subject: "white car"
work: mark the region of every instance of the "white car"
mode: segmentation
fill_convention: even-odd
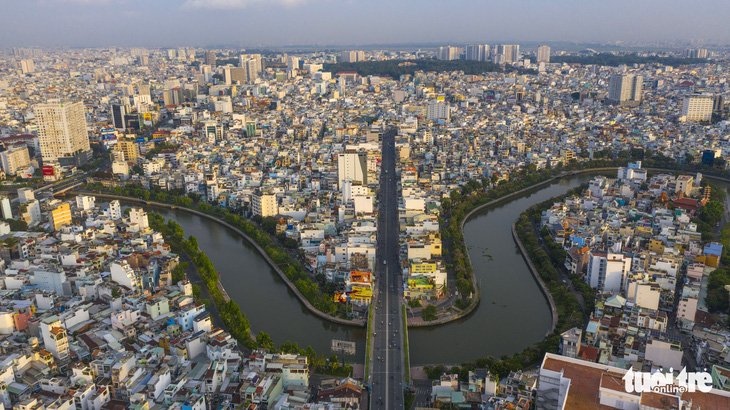
[[[383,261],[383,265],[386,265],[387,264],[385,260]]]

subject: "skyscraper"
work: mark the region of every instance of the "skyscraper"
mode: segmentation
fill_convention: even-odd
[[[205,54],[205,64],[210,66],[212,67],[216,67],[216,53],[213,51],[206,51]]]
[[[260,67],[260,60],[252,59],[247,59],[243,68],[245,68],[248,81],[255,81],[259,76],[260,71],[258,67]]]
[[[342,51],[341,54],[341,62],[346,62],[344,63],[351,62],[356,62],[357,60],[357,53],[354,51]]]
[[[641,100],[641,93],[643,82],[643,77],[638,75],[630,74],[615,74],[610,77],[609,86],[609,93],[608,97],[609,103],[621,105],[625,105],[634,106],[640,104]]]
[[[256,75],[254,78],[258,78],[258,75],[262,74],[264,68],[261,54],[243,54],[239,57],[240,61],[240,67],[246,68],[248,64],[252,64],[248,62],[253,60],[253,65],[254,71]]]
[[[540,45],[537,49],[537,63],[542,63],[540,62],[549,63],[550,61],[550,50],[551,52],[550,46],[546,45]]]
[[[7,175],[16,175],[19,170],[30,165],[30,159],[27,146],[23,145],[24,146],[12,146],[8,148],[4,147],[0,148],[0,164]]]
[[[37,104],[34,108],[35,116],[38,132],[41,154],[44,163],[58,163],[63,166],[68,165],[82,165],[88,160],[90,153],[90,148],[83,102],[50,102],[43,104]]]
[[[23,74],[30,74],[35,72],[34,63],[32,59],[25,59],[21,60],[21,67]]]
[[[298,70],[299,68],[300,59],[297,57],[290,56],[287,60],[287,70],[291,71],[294,70]]]
[[[175,87],[177,88],[163,90],[163,99],[165,106],[174,106],[181,105],[184,101],[183,90],[179,87]]]
[[[497,63],[513,63],[519,60],[520,53],[519,50],[519,45],[498,45],[495,47],[494,62]]]
[[[247,69],[244,65],[244,67],[226,67],[224,70],[224,79],[226,84],[234,84],[238,83],[243,84],[250,80],[247,74]]]
[[[450,117],[450,112],[449,105],[438,101],[434,101],[427,104],[427,120],[438,120],[442,119],[448,121],[449,121]]]
[[[490,46],[487,44],[480,44],[476,45],[467,45],[465,52],[466,56],[466,60],[479,61],[488,61],[489,57]]]
[[[366,155],[363,153],[358,153],[353,151],[340,154],[338,156],[338,187],[342,187],[342,181],[348,179],[354,181],[359,181],[363,185],[367,185],[367,176]]]
[[[708,50],[706,49],[685,49],[683,53],[683,57],[688,58],[707,58],[708,54]]]
[[[442,60],[455,60],[459,58],[459,47],[445,46],[447,47],[439,47],[437,55],[437,59]]]
[[[364,51],[355,51],[352,50],[348,51],[342,51],[340,57],[341,62],[355,62],[364,61],[365,55],[364,56]]]
[[[682,116],[687,121],[710,121],[712,118],[713,107],[715,98],[712,94],[693,94],[684,97],[682,107]]]
[[[112,117],[114,128],[119,129],[124,129],[126,128],[124,120],[124,117],[127,113],[126,106],[121,104],[112,104]]]

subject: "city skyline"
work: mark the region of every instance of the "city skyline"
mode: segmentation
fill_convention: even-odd
[[[730,36],[730,28],[721,21],[730,11],[730,3],[713,0],[694,5],[688,14],[684,2],[673,0],[667,2],[651,1],[635,3],[622,0],[607,3],[571,1],[547,2],[527,0],[516,5],[501,1],[478,3],[465,0],[445,3],[429,0],[419,2],[405,1],[399,3],[324,0],[160,0],[150,4],[139,0],[106,1],[72,0],[34,0],[23,3],[23,7],[5,6],[6,23],[0,30],[0,47],[39,46],[43,47],[166,46],[208,46],[227,44],[251,47],[259,46],[311,45],[326,46],[407,43],[454,43],[523,41],[546,42],[567,41],[590,42],[624,42],[687,41],[702,39],[709,43],[725,43]]]

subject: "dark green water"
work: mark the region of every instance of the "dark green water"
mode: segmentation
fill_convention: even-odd
[[[415,365],[431,363],[457,363],[489,355],[496,357],[515,353],[542,339],[551,326],[551,317],[549,307],[517,249],[511,234],[511,225],[521,213],[531,205],[562,194],[568,190],[590,180],[592,175],[578,175],[558,182],[493,207],[482,209],[465,224],[465,238],[482,294],[482,301],[472,315],[457,322],[434,328],[411,329],[409,342],[411,363]],[[357,341],[357,355],[352,360],[363,361],[364,355],[365,329],[349,328],[333,324],[314,316],[306,310],[255,250],[245,241],[228,229],[216,223],[182,211],[154,208],[155,212],[177,221],[187,233],[196,236],[202,249],[222,274],[221,280],[228,293],[247,315],[254,333],[262,330],[270,334],[277,344],[289,340],[298,342],[300,348],[310,345],[320,353],[329,353],[332,338]]]

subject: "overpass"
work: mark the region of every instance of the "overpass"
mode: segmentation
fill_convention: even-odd
[[[406,354],[405,350],[407,333],[404,327],[401,271],[399,264],[399,235],[397,179],[395,173],[395,129],[389,129],[383,134],[378,225],[378,253],[380,257],[377,265],[373,300],[372,333],[368,335],[371,349],[369,357],[370,362],[368,378],[371,384],[370,410],[404,408],[405,366]]]

